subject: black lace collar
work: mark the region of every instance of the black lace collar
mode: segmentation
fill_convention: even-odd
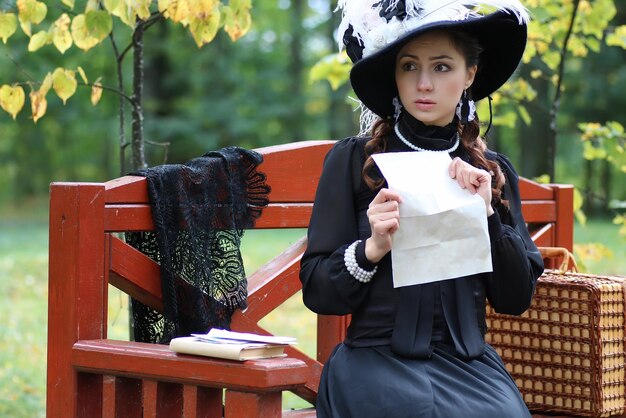
[[[438,126],[426,125],[412,116],[403,109],[398,122],[398,128],[401,134],[409,141],[413,144],[421,148],[435,151],[449,149],[453,144],[457,137],[458,130],[456,119],[448,125],[442,127]],[[394,131],[393,137],[399,147],[406,147],[397,136]]]

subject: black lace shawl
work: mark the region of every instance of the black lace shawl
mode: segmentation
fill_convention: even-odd
[[[131,174],[146,176],[155,232],[127,233],[127,242],[160,264],[163,300],[163,314],[132,299],[132,307],[134,340],[143,342],[166,343],[174,337],[188,335],[193,332],[205,332],[214,327],[229,328],[231,315],[238,308],[247,308],[247,281],[239,248],[244,229],[252,227],[268,202],[269,187],[265,182],[265,175],[255,169],[262,161],[262,156],[256,152],[235,147],[228,147],[196,158],[184,164],[163,165],[139,171]]]

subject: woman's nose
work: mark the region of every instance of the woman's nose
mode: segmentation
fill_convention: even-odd
[[[432,90],[432,83],[429,76],[425,73],[423,72],[419,75],[417,87],[419,91],[428,91]]]

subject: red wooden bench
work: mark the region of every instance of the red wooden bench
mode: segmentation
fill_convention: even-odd
[[[317,337],[317,358],[312,358],[294,348],[289,348],[287,358],[239,362],[177,355],[164,346],[107,339],[108,283],[155,309],[162,309],[159,268],[154,262],[118,238],[118,232],[153,230],[145,178],[126,176],[104,183],[52,183],[50,200],[48,354],[47,387],[47,417],[52,418],[81,417],[284,417],[315,416],[314,410],[281,411],[281,392],[288,390],[314,404],[322,365],[334,346],[343,339],[349,317],[318,316]],[[265,173],[272,189],[271,202],[254,228],[306,228],[324,156],[332,145],[332,141],[307,141],[257,149],[265,158],[259,170]],[[268,333],[257,323],[301,288],[298,276],[300,258],[306,246],[306,240],[302,239],[249,276],[249,308],[234,315],[232,325],[233,330]],[[533,238],[540,245],[573,248],[573,188],[565,185],[542,185],[521,179],[523,211]]]

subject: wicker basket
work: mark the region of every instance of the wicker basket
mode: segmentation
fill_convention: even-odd
[[[622,414],[626,411],[624,328],[625,320],[625,294],[626,278],[612,277],[554,271],[546,271],[538,281],[536,292],[530,309],[520,316],[499,315],[488,306],[487,317],[488,332],[486,339],[500,355],[519,388],[526,403],[532,411],[550,412],[589,417],[605,417]]]

